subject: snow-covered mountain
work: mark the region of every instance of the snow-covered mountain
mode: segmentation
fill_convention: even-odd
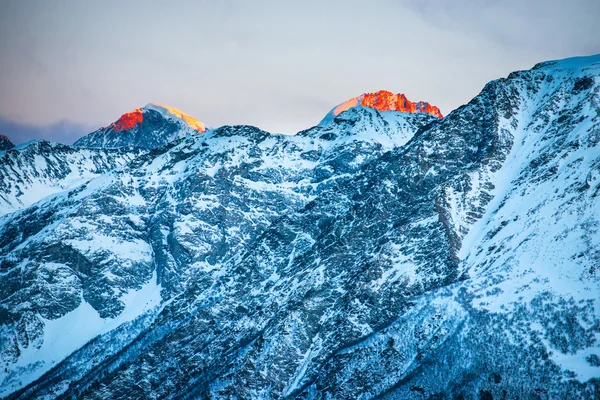
[[[274,135],[249,126],[227,126],[183,138],[137,155],[132,161],[71,189],[40,199],[36,204],[0,219],[0,394],[16,398],[326,398],[597,398],[600,391],[600,234],[600,118],[600,55],[545,63],[489,83],[475,99],[443,118],[429,112],[402,112],[368,103],[329,114],[321,124],[294,136]]]
[[[6,385],[19,385],[35,378],[99,333],[107,323],[101,318],[113,318],[124,323],[123,315],[135,315],[146,309],[129,306],[129,298],[139,296],[136,291],[158,293],[154,288],[159,281],[163,300],[181,293],[202,269],[218,271],[217,266],[233,254],[242,251],[274,221],[289,211],[305,206],[316,194],[332,187],[338,178],[354,175],[365,162],[407,142],[416,130],[436,119],[426,114],[383,113],[365,108],[348,111],[329,127],[316,127],[293,136],[272,135],[253,127],[223,127],[140,156],[126,169],[117,170],[68,192],[44,199],[4,224],[1,267],[14,272],[5,274],[5,282],[14,282],[5,309],[18,311],[13,320],[28,320],[28,324],[7,326],[4,334],[16,339],[3,349],[3,357],[9,369]],[[50,285],[41,290],[34,282],[38,278],[21,280],[20,270],[10,266],[20,264],[22,259],[26,263],[23,267],[32,274],[45,276],[51,267],[53,279]],[[46,339],[53,318],[56,325],[72,333],[56,339]],[[86,331],[79,333],[81,315],[97,313],[97,318],[85,324]],[[174,258],[169,247],[163,248],[163,243],[187,243]],[[26,295],[29,299],[28,307],[17,307],[20,298]],[[63,290],[79,280],[86,281],[76,284],[81,290]],[[60,296],[47,297],[46,290],[61,292]],[[69,272],[73,262],[79,263],[78,272]],[[54,358],[37,358],[50,353]],[[155,269],[160,258],[160,269]]]
[[[158,147],[176,139],[205,132],[206,128],[203,123],[177,109],[167,105],[156,103],[151,103],[143,107],[122,115],[117,121],[90,134],[76,141],[74,146],[78,147],[99,148],[140,147],[148,149]]]
[[[140,153],[140,149],[75,149],[69,146],[40,140],[26,143],[0,153],[0,217],[4,214],[25,208],[50,195],[76,187],[108,171],[121,166],[130,161]]]

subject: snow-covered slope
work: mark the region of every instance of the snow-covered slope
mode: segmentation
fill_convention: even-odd
[[[74,146],[78,147],[99,148],[137,147],[149,149],[157,147],[182,137],[204,133],[206,129],[205,125],[201,122],[177,109],[167,105],[156,103],[150,103],[144,107],[122,115],[117,121],[90,134],[76,141]]]
[[[352,397],[358,390],[367,397],[398,398],[477,396],[481,398],[571,398],[594,399],[600,395],[600,278],[598,273],[600,210],[598,170],[600,165],[600,55],[539,64],[533,70],[514,73],[506,79],[490,83],[480,96],[501,98],[503,91],[507,101],[499,102],[498,114],[484,114],[479,117],[497,120],[497,130],[511,146],[502,168],[482,175],[493,184],[490,194],[494,196],[479,221],[472,225],[473,216],[465,207],[465,188],[473,194],[481,190],[481,174],[469,174],[469,179],[444,190],[442,200],[448,209],[447,218],[461,244],[458,254],[462,280],[414,298],[414,306],[389,326],[337,353],[321,371],[318,378],[307,386],[304,393],[334,394],[340,397]],[[437,134],[446,131],[449,120],[465,113],[472,104],[453,113],[431,132]]]
[[[17,146],[8,151],[0,152],[0,216],[29,206],[47,196],[73,188],[110,170],[124,165],[135,157],[141,151],[133,149],[108,150],[100,149],[75,149],[69,146],[45,141],[34,141]]]
[[[229,126],[190,136],[140,155],[125,168],[115,169],[74,189],[50,197],[3,219],[0,228],[0,388],[13,398],[345,398],[597,398],[600,393],[600,297],[598,236],[600,175],[600,56],[545,63],[489,83],[475,99],[441,119],[426,112],[408,113],[363,106],[347,108],[320,125],[292,136],[274,135],[249,126]],[[56,326],[72,326],[72,340],[58,336]]]
[[[375,110],[359,109],[347,113],[333,125],[313,128],[294,136],[272,135],[253,127],[223,127],[138,156],[127,169],[110,172],[75,189],[47,199],[11,218],[2,226],[1,265],[7,294],[2,306],[16,323],[5,323],[3,333],[15,340],[4,342],[2,357],[8,372],[2,378],[7,389],[19,387],[38,377],[79,346],[105,330],[95,326],[117,326],[124,314],[134,321],[140,314],[132,314],[124,296],[144,290],[149,285],[158,285],[165,303],[212,275],[220,276],[222,262],[248,247],[271,223],[292,210],[304,207],[319,193],[334,187],[338,178],[353,175],[367,162],[408,141],[417,130],[435,119],[429,116],[393,113],[385,116]],[[80,331],[77,339],[60,346],[48,356],[47,338],[50,327],[72,324],[76,316],[92,313],[90,327]],[[138,306],[141,313],[157,311]],[[29,299],[27,305],[20,304],[24,295]],[[44,285],[33,284],[44,280]]]

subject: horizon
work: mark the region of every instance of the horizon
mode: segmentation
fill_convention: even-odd
[[[474,98],[487,82],[507,76],[510,72],[528,69],[540,62],[600,54],[600,43],[588,27],[600,5],[590,0],[572,4],[537,1],[518,6],[518,1],[474,6],[466,0],[447,5],[430,2],[388,2],[366,5],[358,1],[284,5],[268,0],[251,6],[237,1],[215,4],[180,1],[168,7],[158,2],[110,2],[100,5],[79,4],[73,0],[50,4],[38,0],[29,2],[7,1],[0,6],[0,71],[0,132],[17,145],[38,138],[67,144],[116,120],[123,114],[153,102],[165,103],[190,115],[212,128],[224,125],[252,125],[273,133],[294,134],[318,123],[333,107],[362,94],[383,90],[404,94],[412,102],[423,101],[439,108],[444,116]],[[556,20],[563,22],[560,29],[556,29]],[[365,35],[358,29],[366,26]]]

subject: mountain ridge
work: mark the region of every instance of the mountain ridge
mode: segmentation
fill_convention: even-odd
[[[198,135],[189,135],[139,155],[123,167],[0,219],[0,271],[3,283],[0,319],[2,359],[9,370],[0,379],[13,398],[105,398],[112,397],[375,398],[596,398],[600,393],[600,303],[598,235],[600,168],[600,56],[543,63],[487,84],[473,100],[444,117],[353,106],[328,122],[290,136],[270,134],[250,126],[226,126]],[[103,321],[116,321],[124,314],[129,320],[97,337],[79,337],[83,347],[62,353],[60,362],[42,357],[47,322],[68,325],[68,318],[85,307],[95,310]],[[19,351],[40,352],[41,365],[21,363]]]

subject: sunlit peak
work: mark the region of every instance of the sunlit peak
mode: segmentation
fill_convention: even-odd
[[[395,94],[385,90],[381,90],[376,92],[367,93],[351,99],[337,106],[332,112],[335,117],[344,111],[357,106],[367,107],[375,109],[379,111],[394,111],[414,113],[419,112],[427,113],[442,118],[442,115],[438,107],[433,106],[426,102],[412,102],[408,100],[404,94]]]
[[[202,133],[206,131],[205,124],[198,120],[185,113],[180,110],[165,104],[157,103],[152,103],[152,105],[163,109],[172,115],[183,120],[191,127],[197,131]]]
[[[143,114],[142,109],[138,108],[130,112],[126,113],[121,116],[114,124],[114,131],[118,132],[119,131],[132,129],[137,125],[143,122]]]

